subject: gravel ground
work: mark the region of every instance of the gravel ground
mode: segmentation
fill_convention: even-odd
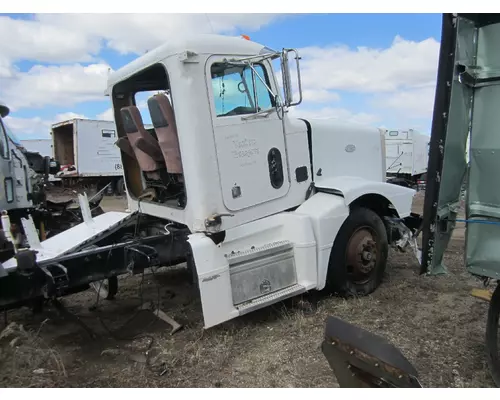
[[[484,335],[487,304],[470,296],[470,288],[481,286],[463,268],[464,229],[462,225],[457,228],[444,260],[450,274],[439,277],[418,276],[418,264],[412,254],[391,253],[385,279],[377,291],[366,298],[347,300],[313,293],[260,310],[204,331],[199,297],[182,268],[162,271],[143,278],[143,298],[156,302],[160,298],[162,308],[184,325],[183,330],[171,336],[169,326],[153,318],[149,312],[138,313],[140,277],[128,277],[120,280],[120,290],[115,301],[101,302],[98,311],[88,310],[96,301],[95,292],[87,291],[64,299],[65,306],[98,336],[93,339],[74,321],[63,319],[49,309],[42,315],[33,315],[27,310],[11,311],[8,316],[11,325],[0,334],[0,386],[130,387],[336,387],[337,383],[320,349],[326,316],[337,316],[387,338],[403,352],[419,371],[421,383],[426,387],[494,387],[485,362]],[[103,203],[105,210],[126,208],[124,200],[106,198]],[[424,196],[420,192],[415,199],[414,210],[420,213]],[[304,304],[315,304],[312,314],[304,311]]]

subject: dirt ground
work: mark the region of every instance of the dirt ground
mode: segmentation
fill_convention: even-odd
[[[418,264],[412,254],[391,253],[384,281],[376,292],[366,298],[347,300],[312,293],[247,315],[204,331],[199,297],[183,269],[159,270],[153,275],[126,277],[120,280],[120,289],[114,301],[99,300],[97,310],[91,310],[97,299],[96,293],[90,290],[65,298],[63,302],[71,313],[77,316],[96,337],[92,339],[85,329],[70,318],[63,319],[54,310],[48,309],[41,315],[33,315],[26,309],[8,312],[9,327],[0,334],[0,386],[71,387],[336,387],[337,383],[329,366],[320,349],[326,316],[334,315],[388,338],[415,366],[424,387],[494,387],[485,360],[484,338],[487,303],[469,296],[471,288],[481,286],[463,268],[464,229],[458,226],[444,260],[450,273],[446,276],[426,277],[418,276]],[[160,302],[163,310],[184,325],[184,329],[171,336],[169,326],[154,318],[150,312],[136,312],[137,306],[141,304],[140,286],[144,301]],[[124,200],[106,198],[103,203],[105,210],[126,208]],[[414,209],[421,212],[423,196],[420,192],[415,199]]]

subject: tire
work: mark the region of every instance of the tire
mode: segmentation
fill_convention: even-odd
[[[117,196],[124,196],[126,192],[125,183],[123,177],[121,177],[116,181],[116,185],[115,192]]]
[[[497,387],[500,387],[500,357],[498,345],[498,327],[500,312],[500,285],[498,285],[492,295],[489,305],[486,328],[486,337],[485,339],[486,343],[487,361],[490,373]]]
[[[357,208],[352,210],[340,229],[335,240],[330,256],[327,275],[326,288],[329,292],[344,296],[365,296],[373,292],[380,285],[385,271],[388,254],[388,242],[386,228],[381,218],[374,212],[365,208]]]

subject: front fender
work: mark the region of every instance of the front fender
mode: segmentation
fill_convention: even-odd
[[[416,192],[415,190],[384,182],[371,181],[360,178],[347,176],[341,177],[327,178],[316,183],[316,187],[319,192],[323,192],[341,195],[344,199],[346,206],[348,206],[354,201],[362,196],[369,194],[377,194],[386,198],[395,208],[400,218],[408,217],[411,213],[413,197]]]
[[[349,207],[345,204],[345,200],[340,196],[326,193],[316,193],[302,204],[294,213],[309,216],[316,240],[317,258],[317,289],[321,291],[325,286],[330,254],[331,250],[336,237],[342,225],[349,215]]]

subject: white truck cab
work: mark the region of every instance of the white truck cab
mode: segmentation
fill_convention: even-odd
[[[384,217],[409,217],[414,191],[385,183],[384,132],[379,129],[332,121],[290,119],[287,109],[301,102],[300,72],[298,76],[299,101],[293,100],[288,55],[294,53],[299,68],[298,53],[293,50],[273,51],[264,46],[242,38],[211,35],[201,36],[170,42],[146,54],[109,76],[107,95],[111,96],[118,133],[130,209],[185,225],[191,232],[188,238],[198,278],[206,326],[211,326],[252,310],[308,290],[324,288],[330,278],[331,287],[341,292],[369,293],[379,284],[386,263],[388,238]],[[156,92],[147,100],[149,114],[154,128],[146,131],[136,98],[144,92]],[[280,57],[284,91],[283,97],[271,62]]]
[[[84,223],[43,242],[37,242],[36,264],[28,257],[24,269],[48,266],[59,278],[50,284],[52,296],[61,295],[99,280],[153,266],[185,262],[195,278],[201,297],[205,327],[210,327],[251,311],[310,290],[326,290],[344,295],[367,295],[377,288],[383,277],[390,243],[400,247],[407,244],[415,228],[411,213],[413,190],[385,183],[385,132],[375,128],[336,121],[294,119],[287,112],[302,101],[299,56],[294,49],[277,52],[244,38],[207,35],[170,41],[109,75],[107,93],[112,101],[130,213],[111,212],[92,218],[84,212]],[[297,93],[295,98],[289,63],[295,61],[297,69]],[[283,92],[278,82],[272,60],[280,60]],[[24,290],[27,296],[48,291],[41,286]],[[19,268],[19,263],[12,259],[4,265],[11,272]],[[147,99],[147,107],[140,109],[143,99]],[[22,296],[11,293],[16,302]]]

